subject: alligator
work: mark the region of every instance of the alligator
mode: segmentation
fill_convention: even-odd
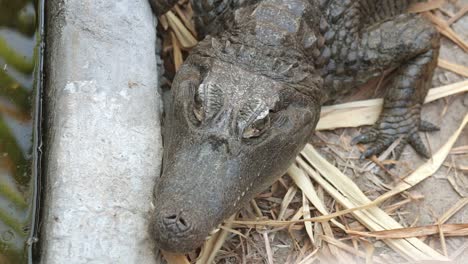
[[[371,144],[361,156],[365,158],[381,153],[395,142],[394,158],[398,159],[406,145],[411,145],[422,157],[429,158],[429,154],[418,132],[438,130],[436,126],[420,119],[421,107],[431,82],[439,51],[439,35],[432,24],[418,15],[407,12],[408,6],[416,0],[192,0],[197,29],[204,38],[192,51],[176,75],[172,85],[171,93],[164,119],[163,143],[164,147],[162,173],[154,192],[156,200],[151,227],[151,232],[159,248],[170,252],[185,253],[200,247],[208,236],[228,217],[232,215],[286,172],[309,139],[319,119],[321,106],[346,94],[372,79],[390,71],[390,83],[385,92],[383,109],[378,122],[366,132],[354,138],[353,143]],[[161,15],[172,7],[178,0],[149,0],[156,15]]]

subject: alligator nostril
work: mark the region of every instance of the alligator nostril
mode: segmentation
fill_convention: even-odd
[[[174,223],[177,219],[178,216],[176,215],[171,215],[164,218],[164,223],[167,224]]]
[[[163,222],[167,230],[174,233],[181,233],[187,231],[190,227],[190,225],[188,221],[179,214],[177,215],[173,214],[163,218]]]
[[[187,224],[184,218],[180,217],[182,218],[179,218],[180,225],[181,223],[183,226],[187,226]]]
[[[189,227],[188,223],[186,222],[184,218],[180,217],[178,223],[177,221],[177,225],[179,229],[179,230],[184,231],[188,229]]]

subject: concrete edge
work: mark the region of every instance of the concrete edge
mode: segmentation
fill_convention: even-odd
[[[41,263],[159,263],[148,230],[154,182],[160,171],[161,153],[160,122],[159,118],[160,98],[157,88],[157,76],[155,46],[156,25],[148,0],[120,1],[51,0],[46,2],[47,26],[44,102],[45,117],[44,128],[44,172],[45,182],[41,234]]]

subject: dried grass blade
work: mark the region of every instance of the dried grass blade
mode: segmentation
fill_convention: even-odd
[[[231,228],[229,228],[226,226],[221,225],[223,226],[219,227],[223,230],[224,230],[237,235],[246,239],[248,238],[247,236],[236,230]]]
[[[233,220],[228,223],[239,225],[256,227],[254,226],[265,226],[280,227],[307,222],[324,222],[331,221],[338,227],[344,230],[346,230],[344,226],[335,220],[333,218],[352,213],[358,211],[360,211],[374,207],[379,203],[375,201],[359,206],[351,207],[351,208],[339,211],[331,214],[327,214],[320,216],[310,218],[300,219],[294,218],[290,220]],[[299,217],[303,216],[302,212],[298,212]]]
[[[269,264],[273,264],[273,254],[271,248],[269,239],[268,234],[269,233],[265,232],[263,234],[265,245],[266,250],[267,254],[267,259]]]
[[[450,25],[454,23],[456,21],[465,15],[468,11],[468,5],[466,5],[451,18],[447,21],[447,24]]]
[[[451,149],[450,154],[451,155],[461,155],[468,154],[468,145],[464,145],[466,146],[455,147]]]
[[[339,249],[339,248],[332,244],[327,244],[328,248],[332,256],[341,262],[352,263],[354,263],[353,262],[346,253]],[[335,238],[332,230],[328,222],[323,222],[319,224],[321,224],[322,228],[324,234],[320,236],[321,239],[324,235],[332,239],[334,239]]]
[[[406,238],[426,236],[439,234],[440,231],[446,236],[468,236],[468,224],[445,224],[443,225],[434,225],[415,227],[394,229],[390,230],[370,232],[364,232],[348,230],[347,233],[353,235],[364,237],[370,237],[380,239],[385,239]]]
[[[184,25],[178,17],[171,11],[170,11],[166,13],[167,20],[170,27],[174,32],[175,33],[183,48],[188,49],[192,48],[198,43],[194,36],[191,33]]]
[[[229,232],[228,230],[222,229],[215,234],[209,239],[205,243],[199,256],[196,262],[196,264],[202,264],[213,263],[214,259],[216,256],[220,248],[221,248],[225,241]],[[227,229],[231,229],[232,226],[231,222],[235,219],[235,215],[232,215],[225,223],[225,225]]]
[[[418,13],[428,11],[439,8],[447,1],[445,0],[431,0],[433,1],[415,3],[408,8],[408,12],[414,13]]]
[[[441,226],[439,224],[437,227],[439,232],[439,236],[440,240],[443,253],[446,256],[448,256],[448,253],[446,244],[445,233],[443,231]]]
[[[284,216],[289,205],[293,199],[296,194],[297,190],[298,189],[294,186],[291,186],[288,190],[284,197],[283,198],[283,202],[282,200],[280,211],[277,218],[279,220],[284,220]]]
[[[303,203],[303,214],[304,218],[311,218],[310,209],[309,203],[304,193],[303,193],[302,197]],[[310,222],[304,222],[304,227],[305,225],[306,232],[310,239],[312,244],[315,245],[315,239],[314,239],[312,223]]]
[[[294,164],[288,169],[288,175],[292,178],[296,185],[300,188],[303,193],[319,212],[325,216],[329,216],[329,212],[323,202],[318,196],[309,177],[300,169]],[[330,219],[336,226],[343,230],[347,229],[340,223],[333,219]]]
[[[167,262],[169,264],[190,264],[190,262],[185,255],[179,255],[170,253],[165,251],[161,251],[164,258]]]
[[[454,32],[447,23],[447,22],[440,18],[429,12],[424,12],[423,15],[424,16],[432,22],[433,22],[441,34],[445,36],[451,40],[456,44],[462,48],[465,52],[468,52],[468,43],[467,43]]]
[[[319,155],[311,145],[307,145],[301,155],[315,168],[321,173],[310,176],[318,183],[339,203],[346,208],[353,208],[371,203],[371,201],[358,187],[353,181],[343,174],[336,168]],[[432,259],[436,260],[447,261],[448,259],[418,239],[414,238],[406,239],[388,239],[384,240],[389,246],[410,260],[427,260]],[[378,231],[399,228],[403,228],[400,224],[378,207],[375,207],[365,210],[353,212],[353,215],[364,225],[372,231]]]
[[[375,261],[373,261],[375,250],[375,248],[372,243],[366,242],[365,241],[364,246],[366,250],[366,264],[371,264]]]
[[[468,77],[468,67],[450,62],[442,59],[439,59],[438,62],[438,66],[445,69],[449,70],[465,77]]]
[[[168,21],[166,15],[164,14],[163,16],[162,14],[159,18],[160,23],[164,30],[167,31],[169,27]]]
[[[193,24],[190,20],[186,15],[180,8],[177,4],[176,6],[175,4],[174,9],[180,18],[187,29],[191,32],[193,36],[196,36],[197,34]]]
[[[328,243],[333,245],[343,250],[348,252],[365,259],[367,255],[366,253],[358,250],[338,240],[327,236],[321,235],[320,237],[325,241]],[[373,256],[373,261],[376,263],[388,263],[381,259],[381,258]]]
[[[466,251],[464,250],[468,250],[468,241],[466,242],[460,246],[457,250],[455,250],[450,257],[455,263],[456,263],[456,262],[460,255],[461,255]]]
[[[383,103],[383,99],[373,99],[371,100],[360,101],[336,105],[322,107],[321,117],[317,125],[316,130],[331,130],[342,127],[358,127],[358,126],[374,124],[378,119]]]
[[[302,216],[303,218],[303,207],[300,207],[296,212],[291,218],[290,221],[296,221],[300,219]],[[288,232],[291,233],[292,229],[294,226],[294,224],[290,224],[288,228]]]
[[[464,80],[464,81],[459,82],[439,87],[430,89],[427,96],[426,96],[424,104],[429,103],[442,98],[445,97],[456,94],[466,92],[468,91],[468,80]]]
[[[176,72],[179,70],[183,63],[183,58],[182,53],[179,42],[177,38],[173,32],[171,31],[170,33],[172,42],[173,50],[174,65],[175,67]]]
[[[321,118],[317,126],[316,130],[326,130],[344,127],[355,127],[374,124],[378,119],[382,107],[383,101],[382,99],[374,99],[370,100],[366,100],[348,103],[322,107],[321,114]],[[428,103],[447,96],[468,91],[468,80],[467,80],[436,88],[430,89],[424,103]]]
[[[297,264],[310,264],[314,262],[317,257],[316,258],[317,251],[318,253],[319,248],[317,248],[313,251]]]
[[[456,203],[447,211],[446,211],[442,217],[440,217],[437,223],[440,225],[445,223],[447,221],[455,214],[468,204],[468,197],[466,197],[461,199]]]

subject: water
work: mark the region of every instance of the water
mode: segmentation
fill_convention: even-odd
[[[40,122],[40,95],[42,60],[42,47],[41,38],[43,26],[43,0],[0,0],[0,263],[5,264],[32,263],[32,246],[36,241],[36,224],[35,220],[37,203],[40,156],[38,154]]]

